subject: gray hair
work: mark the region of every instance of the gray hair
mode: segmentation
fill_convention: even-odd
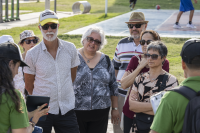
[[[166,57],[168,52],[166,45],[162,42],[160,41],[155,41],[151,42],[148,46],[147,51],[148,52],[149,50],[158,51],[161,56],[161,58]]]
[[[99,27],[93,26],[94,27],[90,27],[84,32],[86,33],[83,33],[81,40],[81,44],[84,45],[83,42],[83,40],[87,38],[87,36],[91,35],[93,32],[98,33],[100,35],[101,39],[101,44],[99,50],[103,48],[103,46],[107,44],[107,41],[105,37],[104,31]]]

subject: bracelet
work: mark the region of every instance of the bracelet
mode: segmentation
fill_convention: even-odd
[[[118,110],[118,108],[112,108],[112,110]]]
[[[35,127],[36,123],[32,121],[32,117],[30,120],[31,125],[34,127]]]

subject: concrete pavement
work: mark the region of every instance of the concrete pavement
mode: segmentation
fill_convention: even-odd
[[[21,27],[26,26],[31,24],[35,24],[38,23],[39,19],[40,12],[33,12],[35,13],[24,14],[20,15],[20,20],[7,22],[4,23],[0,23],[0,30],[9,29],[16,27]],[[59,19],[61,18],[73,16],[74,14],[71,12],[59,12],[58,10],[57,14]]]

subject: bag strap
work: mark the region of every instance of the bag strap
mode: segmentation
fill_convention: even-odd
[[[111,64],[110,59],[108,55],[105,55],[108,66],[107,70],[108,68],[108,72]]]
[[[178,87],[174,88],[176,89],[170,90],[168,91],[173,91],[178,93],[182,95],[188,99],[189,100],[193,99],[196,95],[197,97],[197,92],[190,88],[186,86],[182,86]]]
[[[167,74],[169,73],[165,73],[163,79],[161,86],[159,90],[162,91],[165,89],[167,80],[169,75]]]

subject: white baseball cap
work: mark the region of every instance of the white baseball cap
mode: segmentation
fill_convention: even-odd
[[[58,24],[59,23],[58,18],[55,12],[48,9],[46,10],[45,10],[42,12],[41,13],[39,17],[39,24],[42,26],[49,22],[55,23]]]

